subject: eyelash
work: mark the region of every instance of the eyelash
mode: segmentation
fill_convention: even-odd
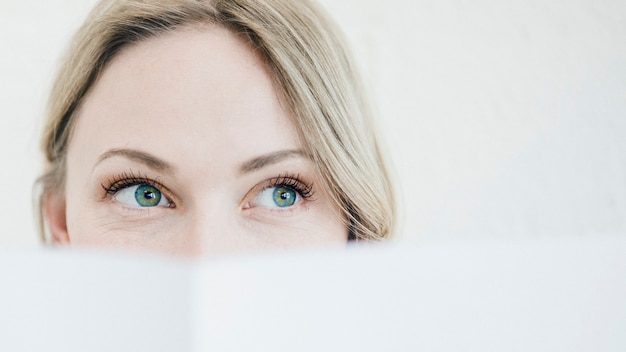
[[[120,191],[126,188],[138,185],[146,184],[154,187],[160,189],[158,190],[163,190],[165,187],[158,182],[154,180],[148,178],[135,175],[132,171],[120,174],[112,179],[108,180],[107,185],[101,184],[101,186],[108,195],[114,195]]]
[[[112,179],[108,180],[107,185],[101,183],[101,186],[107,194],[113,196],[123,189],[138,185],[146,184],[154,187],[162,191],[166,188],[158,182],[149,178],[135,175],[135,172],[130,171],[118,175]],[[267,183],[261,190],[274,187],[279,187],[281,186],[290,188],[297,192],[304,200],[310,198],[314,195],[313,188],[313,183],[305,183],[301,180],[300,175],[291,175],[288,174],[275,177],[268,180]]]
[[[300,175],[286,175],[280,175],[277,177],[269,179],[267,185],[261,189],[263,190],[269,188],[282,186],[285,187],[290,188],[297,192],[302,198],[307,199],[313,196],[313,183],[307,184],[301,181]]]

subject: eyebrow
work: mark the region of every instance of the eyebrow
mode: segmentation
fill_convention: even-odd
[[[171,164],[157,157],[146,152],[132,149],[111,149],[101,155],[95,165],[97,165],[106,160],[113,157],[123,157],[143,164],[153,169],[165,172],[171,172],[174,168]],[[310,159],[307,153],[301,150],[283,150],[259,156],[247,161],[241,165],[239,170],[240,174],[246,174],[250,173],[292,157],[302,157]]]
[[[256,157],[244,163],[240,167],[240,174],[247,174],[253,172],[270,165],[278,163],[286,159],[294,157],[303,157],[309,159],[311,158],[304,151],[300,150],[283,150],[281,151],[274,152]]]
[[[98,159],[95,165],[97,165],[107,159],[118,156],[124,157],[133,161],[141,163],[153,169],[165,172],[171,172],[174,167],[167,162],[157,157],[146,152],[141,151],[132,149],[111,149],[102,154]]]

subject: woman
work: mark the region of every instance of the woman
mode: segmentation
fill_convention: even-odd
[[[47,161],[41,204],[47,235],[53,243],[130,248],[173,254],[191,255],[262,249],[344,244],[348,240],[379,240],[391,236],[394,216],[394,203],[391,185],[372,122],[353,67],[334,26],[312,2],[299,0],[177,0],[168,1],[106,0],[99,3],[79,31],[60,70],[50,98],[47,122],[42,141]]]

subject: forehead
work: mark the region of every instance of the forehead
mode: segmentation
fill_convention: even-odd
[[[69,152],[85,149],[95,155],[111,148],[134,148],[151,151],[157,150],[163,158],[181,160],[180,155],[195,157],[229,149],[241,156],[273,152],[279,149],[299,147],[299,141],[292,120],[283,108],[265,64],[242,39],[228,30],[217,27],[203,26],[178,30],[134,44],[122,50],[108,65],[85,99],[77,117],[78,121]],[[175,148],[162,148],[165,143]]]

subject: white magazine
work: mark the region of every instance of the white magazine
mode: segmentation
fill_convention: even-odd
[[[626,351],[626,236],[601,236],[483,244],[426,245],[420,246],[402,244],[347,248],[343,250],[323,250],[188,261],[149,256],[74,250],[0,251],[0,351],[179,351],[605,351]]]

